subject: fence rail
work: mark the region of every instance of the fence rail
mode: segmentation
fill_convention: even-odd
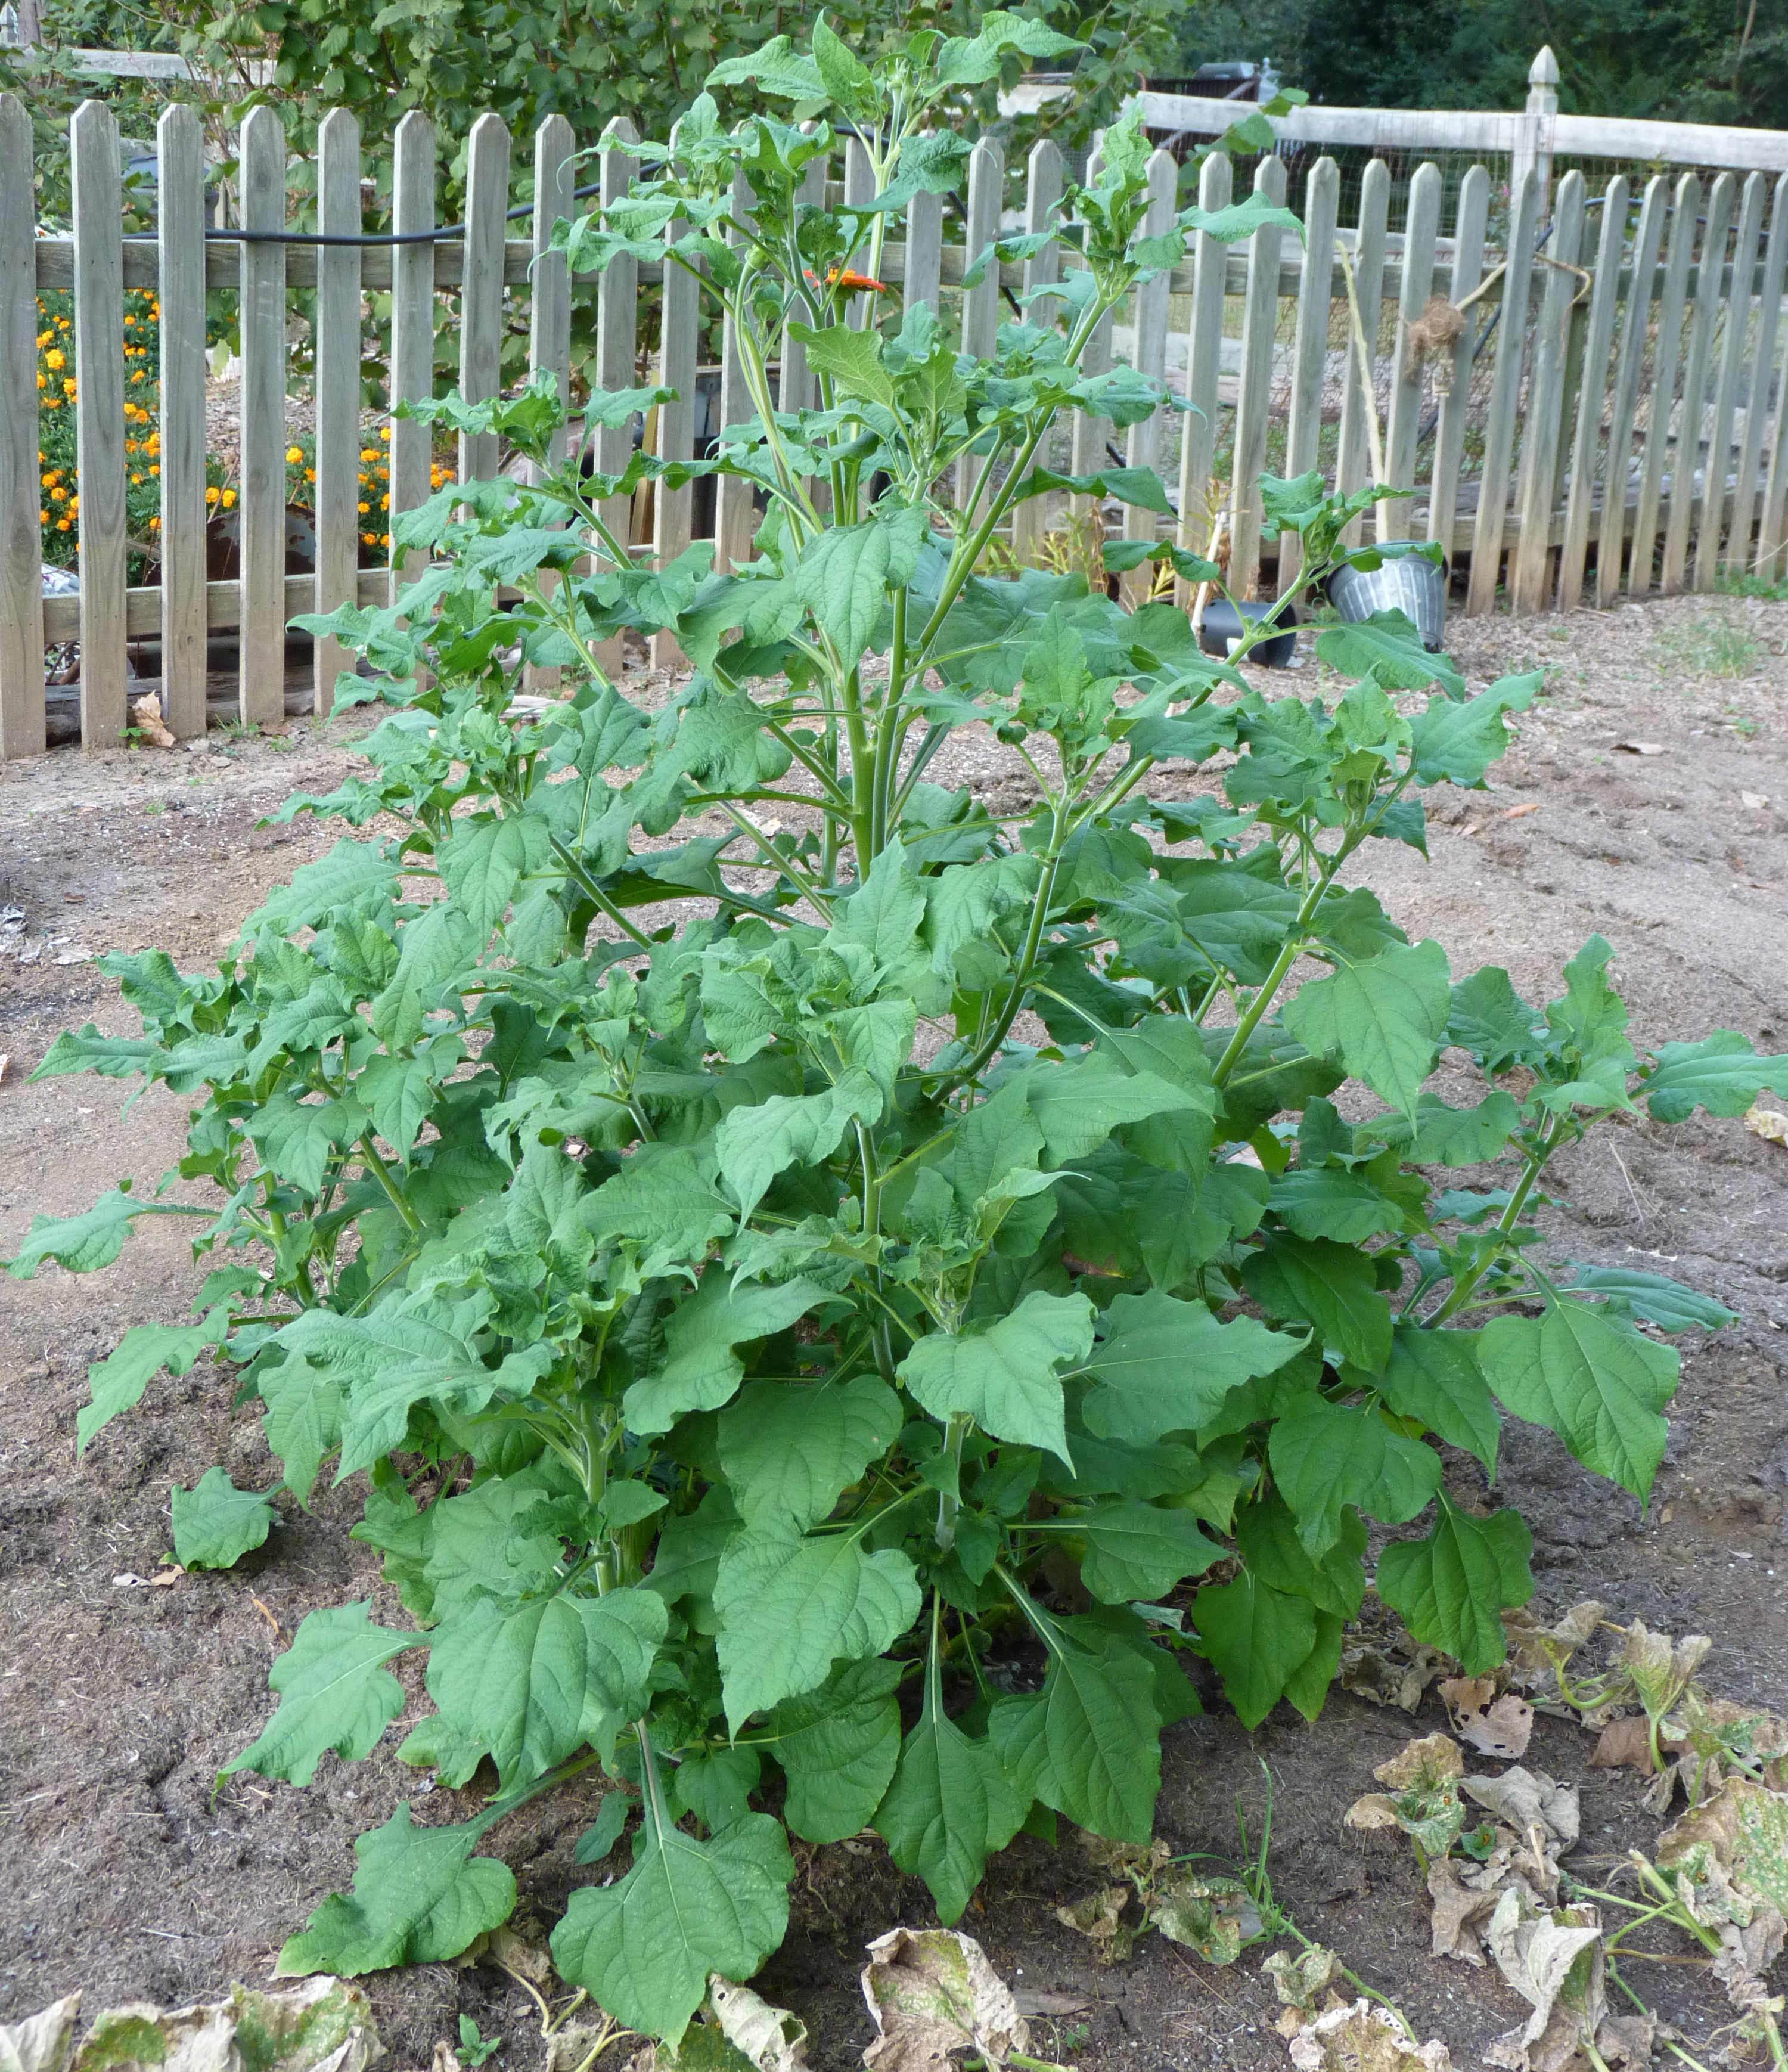
[[[556,117],[532,140],[532,234],[516,239],[505,222],[520,150],[494,115],[472,131],[464,226],[430,244],[329,247],[205,237],[203,153],[191,110],[170,109],[158,130],[159,231],[150,241],[121,236],[117,129],[106,108],[88,102],[73,117],[74,234],[39,237],[31,218],[31,121],[16,101],[0,99],[0,756],[34,754],[45,744],[45,648],[79,641],[82,741],[106,746],[125,733],[134,656],[176,734],[197,734],[221,689],[246,719],[276,719],[288,705],[286,621],[294,611],[389,598],[382,516],[360,510],[361,443],[385,444],[360,403],[373,294],[388,300],[388,399],[431,393],[450,356],[468,397],[495,390],[506,339],[525,338],[527,364],[569,381],[574,310],[590,321],[597,382],[627,387],[641,374],[649,302],[662,307],[655,374],[683,397],[645,426],[602,432],[598,467],[619,473],[633,438],[675,458],[748,413],[730,340],[704,369],[693,282],[678,269],[625,260],[578,282],[548,249],[552,222],[570,210],[576,138]],[[1449,188],[1435,164],[1418,166],[1395,204],[1390,169],[1376,158],[1344,212],[1337,164],[1321,156],[1288,183],[1305,239],[1266,232],[1236,248],[1199,236],[1183,266],[1141,289],[1088,352],[1157,373],[1192,406],[1130,428],[1120,458],[1153,462],[1178,489],[1174,532],[1200,551],[1227,532],[1231,586],[1245,595],[1293,587],[1297,559],[1262,536],[1254,475],[1319,467],[1346,488],[1365,480],[1368,409],[1384,423],[1394,535],[1438,541],[1465,578],[1465,609],[1537,610],[1716,582],[1723,569],[1781,567],[1788,488],[1782,312],[1788,248],[1788,173],[1611,178],[1593,194],[1579,171],[1551,185],[1548,153],[1535,146],[1503,209],[1482,164]],[[990,349],[1004,298],[1081,263],[1071,222],[1054,248],[964,292],[964,272],[997,227],[1042,223],[1063,187],[1063,154],[1046,142],[1009,171],[997,141],[973,153],[963,230],[948,237],[939,197],[917,196],[882,262],[891,302],[930,303],[968,351]],[[78,381],[80,594],[45,597],[34,294],[72,294]],[[126,536],[123,298],[137,290],[158,298],[161,520],[154,582],[125,586],[127,562],[150,544]],[[217,580],[206,502],[205,298],[223,290],[240,296],[240,378],[233,420],[236,574]],[[699,504],[693,487],[606,514],[659,560],[705,534],[724,566],[750,555],[750,487],[725,479]],[[261,108],[243,125],[242,228],[284,228],[290,168],[277,115]],[[338,109],[323,124],[315,189],[325,229],[351,236],[362,230],[361,148],[353,117]],[[439,157],[427,119],[413,113],[398,130],[392,183],[399,233],[436,225]],[[407,421],[388,427],[389,510],[410,509],[430,492],[429,432]],[[286,446],[294,411],[313,427],[316,479],[297,560],[288,546]],[[1071,551],[1067,509],[1027,515],[1008,547],[1024,561]],[[1091,473],[1118,449],[1110,426],[1077,420],[1051,465]],[[853,149],[812,171],[811,199],[858,196],[867,168]],[[1358,276],[1372,369],[1369,390],[1349,343],[1341,248]],[[791,341],[779,359],[779,407],[811,404],[816,385]],[[464,479],[516,464],[489,440],[465,440],[452,464]],[[323,641],[311,656],[308,703],[326,712],[341,655]],[[625,189],[630,135],[612,133],[598,161],[606,197]],[[291,323],[302,306],[314,372],[292,394]],[[1179,168],[1165,148],[1150,162],[1158,210],[1171,209]],[[1231,162],[1207,159],[1200,195],[1208,207],[1229,199]],[[1431,337],[1424,319],[1435,298],[1465,310],[1454,336]],[[1252,176],[1265,192],[1286,194],[1288,166],[1269,154]],[[235,670],[212,672],[207,635],[235,634]]]

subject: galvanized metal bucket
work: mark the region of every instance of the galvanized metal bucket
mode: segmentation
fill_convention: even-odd
[[[1323,587],[1342,621],[1363,623],[1380,610],[1400,610],[1412,622],[1428,652],[1439,652],[1443,646],[1449,572],[1448,567],[1416,554],[1387,557],[1377,569],[1368,571],[1343,565],[1330,575]]]

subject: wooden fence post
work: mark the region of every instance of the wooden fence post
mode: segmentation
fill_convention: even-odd
[[[1650,589],[1689,268],[1693,253],[1700,206],[1700,183],[1694,175],[1684,175],[1677,184],[1674,197],[1665,278],[1657,317],[1651,393],[1649,400],[1635,527],[1627,577],[1628,594],[1642,597]],[[1635,297],[1630,306],[1642,320],[1646,313],[1643,300]]]
[[[1517,192],[1530,171],[1538,175],[1539,200],[1535,224],[1546,221],[1549,211],[1555,130],[1558,112],[1559,67],[1551,47],[1546,45],[1535,55],[1528,74],[1529,90],[1523,114],[1518,120],[1511,175],[1511,192]]]
[[[285,247],[280,242],[257,240],[240,245],[240,712],[245,722],[278,726],[284,720],[287,330]],[[277,110],[265,103],[250,110],[242,128],[242,228],[282,232],[286,227],[286,138]]]
[[[319,247],[315,339],[316,403],[314,489],[316,594],[314,609],[321,615],[357,602],[360,525],[357,508],[362,442],[360,251],[353,246]],[[352,237],[363,231],[360,138],[357,120],[348,109],[332,109],[319,127],[317,150],[319,224],[325,234]],[[337,676],[353,666],[351,650],[326,637],[315,646],[313,705],[319,717],[331,712]],[[391,509],[397,508],[393,475]]]
[[[75,317],[80,600],[80,713],[83,747],[109,747],[121,744],[127,725],[126,602],[126,523],[125,491],[121,204],[118,131],[109,107],[88,100],[78,107],[71,121],[75,280]]]
[[[160,497],[161,709],[165,726],[179,738],[202,738],[207,725],[207,590],[204,407],[206,335],[203,135],[196,109],[179,103],[164,110],[158,125],[157,233],[159,353],[158,464]]]
[[[1730,173],[1722,173],[1716,181],[1710,199],[1700,247],[1700,261],[1686,352],[1682,403],[1671,469],[1671,496],[1665,538],[1662,588],[1667,595],[1684,587],[1689,531],[1692,522],[1695,485],[1706,411],[1714,331],[1720,305],[1727,236],[1737,199],[1737,182]],[[1708,491],[1712,492],[1712,456],[1710,450],[1707,471]]]
[[[1165,380],[1170,286],[1170,273],[1164,268],[1136,290],[1135,368],[1138,372],[1158,380]],[[1176,208],[1178,166],[1168,152],[1158,149],[1148,161],[1149,199],[1144,234],[1164,236],[1173,226]],[[1126,463],[1132,467],[1159,467],[1167,406],[1165,403],[1129,428],[1126,447]],[[1157,514],[1141,506],[1124,507],[1124,538],[1154,542],[1159,532]],[[1154,578],[1154,564],[1146,562],[1123,578],[1122,591],[1132,610],[1148,598]]]
[[[906,211],[903,309],[923,302],[936,314],[941,314],[941,273],[943,232],[943,197],[923,189],[914,195]]]
[[[984,138],[975,146],[969,159],[964,265],[967,269],[997,239],[1004,179],[1004,152],[997,144]],[[964,355],[989,360],[995,352],[1001,302],[1000,270],[997,260],[990,260],[978,283],[963,290],[960,349]],[[955,506],[962,524],[967,526],[988,462],[982,456],[964,452],[956,463]]]
[[[504,325],[505,218],[510,181],[511,138],[500,117],[487,113],[473,125],[469,138],[467,185],[467,220],[460,305],[459,392],[469,404],[498,395],[501,388],[501,349]],[[462,434],[458,446],[461,481],[493,478],[499,463],[496,434]]]
[[[1732,522],[1724,565],[1742,574],[1754,566],[1750,539],[1759,496],[1758,475],[1783,297],[1785,265],[1788,265],[1788,173],[1775,182],[1753,360],[1745,401],[1745,418]],[[1760,538],[1759,553],[1769,543]],[[1784,392],[1788,392],[1788,376],[1784,376]],[[1782,402],[1788,405],[1788,393],[1784,393]]]
[[[1430,298],[1444,187],[1439,167],[1430,160],[1419,166],[1412,181],[1407,207],[1398,323],[1395,333],[1385,454],[1387,477],[1391,485],[1412,491],[1416,479],[1416,442],[1424,385],[1420,368],[1409,364],[1409,335]],[[1412,496],[1391,500],[1383,505],[1386,537],[1399,541],[1410,538]]]
[[[1644,351],[1650,325],[1650,309],[1669,195],[1668,179],[1660,174],[1646,183],[1634,243],[1634,260],[1628,298],[1622,318],[1613,388],[1609,409],[1602,504],[1597,523],[1597,556],[1596,603],[1605,610],[1618,592],[1622,576],[1628,486],[1631,479],[1632,446]]]
[[[1518,536],[1511,559],[1509,592],[1512,610],[1518,615],[1541,610],[1549,595],[1550,529],[1566,398],[1566,377],[1572,306],[1580,283],[1574,270],[1579,257],[1585,209],[1585,184],[1581,173],[1573,170],[1560,182],[1553,220],[1552,256],[1558,263],[1549,269],[1535,339],[1523,431]]]
[[[562,113],[547,116],[536,129],[529,336],[529,378],[550,372],[561,404],[569,405],[570,360],[570,280],[565,253],[549,249],[555,222],[574,212],[573,132]],[[524,672],[524,688],[535,696],[557,696],[563,682],[561,666],[530,664]],[[528,480],[537,486],[550,467],[563,460],[567,447],[563,428],[550,441],[545,464],[529,463]],[[544,594],[551,594],[560,579],[554,571],[541,570],[539,576]]]
[[[844,202],[847,209],[865,209],[874,199],[874,175],[867,150],[860,138],[851,136],[846,139],[845,158]],[[845,307],[845,320],[848,328],[861,331],[871,326],[876,300],[873,291],[864,291],[851,298]]]
[[[388,389],[390,403],[430,397],[434,390],[435,247],[430,242],[393,247],[392,257],[393,309]],[[431,121],[421,110],[413,109],[399,121],[395,138],[393,197],[394,228],[400,236],[434,229],[436,223],[435,136]],[[389,426],[389,520],[394,524],[399,512],[419,507],[430,493],[431,428],[417,421],[393,419]],[[416,581],[426,566],[426,556],[413,552],[396,583]]]
[[[1732,289],[1725,303],[1727,329],[1721,357],[1704,475],[1703,505],[1693,566],[1692,587],[1699,592],[1712,589],[1723,532],[1728,463],[1732,456],[1733,426],[1738,386],[1748,343],[1766,183],[1763,175],[1754,171],[1745,183],[1732,262]],[[1736,516],[1738,484],[1733,485]]]
[[[636,386],[635,356],[638,320],[638,263],[630,255],[617,254],[602,273],[598,288],[596,386],[604,391],[625,391]],[[632,123],[621,117],[609,125],[599,157],[599,202],[605,209],[627,195],[637,166],[625,146],[638,140]],[[598,430],[593,442],[597,472],[610,478],[623,473],[633,450],[631,421]],[[602,500],[598,512],[610,537],[625,553],[631,545],[631,499],[623,494]],[[597,646],[598,664],[610,678],[619,678],[624,664],[624,637],[618,632]]]
[[[1217,417],[1228,246],[1202,230],[1194,237],[1192,305],[1187,336],[1187,410],[1182,426],[1179,492],[1179,545],[1185,550],[1208,555],[1218,512],[1212,493],[1212,475],[1217,440]],[[1200,171],[1198,206],[1208,214],[1230,204],[1233,171],[1227,154],[1215,152],[1206,158]],[[1182,606],[1190,602],[1190,590],[1182,583],[1175,591]]]
[[[1496,359],[1485,432],[1483,462],[1474,529],[1467,604],[1470,615],[1486,611],[1494,602],[1498,579],[1529,303],[1529,292],[1539,199],[1539,175],[1531,171],[1515,191],[1511,220]]]
[[[1349,327],[1344,364],[1342,405],[1338,438],[1336,487],[1349,492],[1364,486],[1369,468],[1366,411],[1376,409],[1375,370],[1382,307],[1390,186],[1389,170],[1383,158],[1373,158],[1366,167],[1362,183],[1360,208],[1352,257],[1372,388],[1364,390],[1358,357]],[[1350,545],[1358,545],[1363,534],[1362,520],[1355,518],[1342,536]]]
[[[1028,158],[1024,228],[1027,235],[1038,234],[1048,228],[1063,191],[1065,166],[1059,147],[1046,138],[1034,145]],[[1018,505],[1013,512],[1013,549],[1015,560],[1021,565],[1034,563],[1038,544],[1046,532],[1048,497],[1034,497]],[[1025,262],[1024,285],[1026,298],[1060,281],[1059,244],[1054,240]],[[1034,306],[1026,299],[1026,321],[1050,327],[1059,314],[1060,306],[1052,301]]]
[[[1227,583],[1232,596],[1251,599],[1257,592],[1262,508],[1259,479],[1266,456],[1276,327],[1278,285],[1282,232],[1277,225],[1262,225],[1251,235],[1244,308],[1241,379],[1237,408],[1231,510],[1231,549]],[[1276,206],[1282,204],[1287,191],[1284,161],[1271,154],[1262,158],[1256,169],[1253,191]]]
[[[1333,285],[1334,236],[1338,210],[1339,171],[1334,158],[1320,157],[1307,177],[1304,216],[1305,238],[1300,279],[1285,466],[1286,477],[1293,479],[1315,467],[1317,458]],[[1281,597],[1298,587],[1304,560],[1302,539],[1288,530],[1279,536],[1279,593]]]
[[[0,94],[0,191],[11,199],[0,214],[0,761],[41,754],[46,745],[42,593],[42,491],[38,441],[36,252],[31,116],[16,97]]]
[[[659,405],[656,454],[663,462],[688,462],[693,457],[696,379],[701,310],[700,284],[695,275],[671,257],[670,246],[689,232],[687,220],[677,216],[664,225],[659,384],[676,392],[676,398]],[[653,553],[655,565],[661,569],[679,557],[691,543],[693,486],[672,490],[661,479],[655,483]],[[654,669],[676,668],[686,659],[673,634],[660,631],[649,636],[650,660]],[[674,126],[670,142],[674,150],[677,139]]]
[[[752,485],[745,477],[724,474],[715,477],[715,569],[724,574],[743,565],[750,557],[755,514]],[[719,424],[722,432],[730,425],[744,424],[754,413],[755,405],[747,388],[734,319],[730,312],[723,318]],[[731,212],[735,222],[742,220],[752,208],[754,196],[742,171],[734,176]],[[730,243],[739,243],[739,232],[735,228],[726,232]]]
[[[1470,384],[1478,319],[1468,311],[1468,319],[1451,350],[1445,390],[1438,400],[1426,536],[1452,558],[1457,521],[1457,495],[1470,394]],[[1468,169],[1460,190],[1449,298],[1457,306],[1476,290],[1482,278],[1490,191],[1488,170],[1480,163]],[[1441,386],[1437,362],[1436,387]]]
[[[1108,420],[1076,411],[1071,420],[1071,472],[1078,475],[1100,471],[1110,462],[1107,449],[1112,428]],[[1081,355],[1079,367],[1082,376],[1092,377],[1111,371],[1113,314],[1108,310],[1094,331]],[[1100,507],[1096,499],[1076,495],[1071,500],[1071,508],[1076,519],[1099,516]],[[1101,157],[1096,148],[1089,158],[1086,182],[1089,187],[1096,181]]]
[[[1630,189],[1625,175],[1616,175],[1605,189],[1591,299],[1578,381],[1564,542],[1561,550],[1557,591],[1558,609],[1568,611],[1580,604],[1615,325],[1618,308],[1621,263],[1624,248]]]

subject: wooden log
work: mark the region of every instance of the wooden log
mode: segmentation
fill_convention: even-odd
[[[529,377],[549,372],[561,403],[569,405],[570,397],[570,284],[565,254],[550,247],[554,224],[576,212],[573,131],[565,116],[554,113],[539,124],[535,135],[533,243],[536,257],[529,323]],[[563,669],[558,665],[529,664],[524,671],[524,688],[536,696],[557,696],[562,687]],[[545,462],[528,463],[528,480],[536,487],[553,467],[563,462],[568,442],[562,427],[549,442]],[[544,595],[553,595],[560,580],[555,571],[542,570],[539,578]]]
[[[1004,180],[1004,152],[997,144],[984,138],[975,146],[969,158],[965,248],[973,262],[997,239]],[[963,291],[961,351],[966,355],[985,360],[995,353],[1000,309],[1000,287],[996,265],[990,264],[977,283]],[[955,505],[964,526],[972,524],[987,460],[972,453],[964,453],[956,462]]]
[[[397,247],[394,254],[388,389],[392,404],[433,397],[436,282],[426,244]],[[395,228],[401,234],[428,230],[436,223],[437,177],[434,130],[427,116],[413,109],[400,121],[395,138],[393,207]],[[421,505],[430,493],[431,428],[417,421],[393,419],[388,427],[389,519]],[[416,580],[425,565],[425,556],[413,552],[397,577],[398,582]],[[363,529],[381,534],[389,528],[374,524],[371,512],[364,516]],[[393,549],[390,565],[399,569],[400,554]]]
[[[751,542],[756,524],[752,484],[744,477],[723,474],[716,479],[716,569],[724,573],[743,565],[751,557]],[[735,320],[730,310],[723,319],[721,387],[719,407],[721,428],[746,423],[754,413],[755,405],[748,388]],[[735,176],[732,193],[732,214],[735,222],[743,221],[751,211],[754,197],[742,171]],[[730,243],[738,244],[741,234],[735,228],[726,232]]]
[[[1138,288],[1135,297],[1137,372],[1165,384],[1169,320],[1169,277],[1165,269]],[[1172,228],[1176,212],[1178,165],[1167,151],[1158,150],[1148,160],[1149,199],[1145,224],[1145,236],[1165,236]],[[1164,403],[1128,429],[1125,458],[1130,467],[1159,470],[1168,405]],[[1139,505],[1125,507],[1124,537],[1153,542],[1158,534],[1157,514]],[[1146,562],[1123,578],[1123,594],[1132,609],[1147,599],[1155,574],[1153,564]]]
[[[40,754],[45,746],[41,511],[44,507],[38,444],[39,399],[35,381],[38,365],[32,125],[30,114],[17,97],[0,93],[0,189],[10,200],[0,216],[0,761]]]
[[[598,294],[595,384],[603,392],[623,392],[636,387],[639,262],[628,254],[616,254],[601,273]],[[633,125],[623,117],[609,125],[599,157],[599,202],[603,209],[627,197],[638,162],[625,147],[638,139]],[[610,478],[623,472],[634,447],[631,419],[619,426],[598,428],[594,441],[597,471]],[[622,555],[630,557],[631,500],[623,494],[604,500],[598,508],[605,530]],[[623,637],[618,633],[597,645],[598,666],[612,679],[621,676],[624,659]]]
[[[1033,146],[1027,163],[1024,228],[1026,235],[1039,235],[1053,225],[1063,190],[1065,168],[1059,147],[1046,138]],[[1024,263],[1024,288],[1027,320],[1046,328],[1054,323],[1063,306],[1054,300],[1030,301],[1039,290],[1058,283],[1061,276],[1059,242],[1054,240]],[[1015,559],[1021,565],[1034,564],[1039,543],[1047,531],[1047,497],[1034,497],[1017,506],[1013,513],[1013,549]]]
[[[467,181],[467,260],[459,311],[459,389],[467,403],[481,401],[500,393],[504,319],[503,244],[510,180],[511,138],[506,125],[495,113],[485,113],[473,125],[469,138]],[[458,471],[461,481],[492,479],[499,465],[499,440],[495,433],[459,435]]]
[[[1187,551],[1208,554],[1212,529],[1219,514],[1212,478],[1218,434],[1218,401],[1228,253],[1224,245],[1205,231],[1199,231],[1194,239],[1194,279],[1188,334],[1187,413],[1183,421],[1179,486],[1179,545]],[[1198,206],[1208,214],[1228,206],[1232,195],[1232,167],[1227,154],[1208,156],[1200,171]],[[1190,600],[1183,585],[1176,592],[1183,605]]]
[[[1071,435],[1071,471],[1077,475],[1099,471],[1109,463],[1108,447],[1112,430],[1109,420],[1076,411],[1072,416]],[[1113,318],[1108,311],[1097,325],[1081,354],[1079,364],[1082,375],[1091,376],[1108,373],[1112,363]],[[1078,496],[1071,499],[1071,508],[1077,520],[1087,519],[1097,511],[1096,500]],[[1095,150],[1089,161],[1086,183],[1090,186],[1096,181],[1100,157]]]
[[[72,212],[76,253],[75,315],[80,628],[82,745],[89,749],[118,746],[128,726],[125,652],[126,530],[120,161],[117,127],[109,106],[89,100],[78,108],[71,121]]]
[[[1466,324],[1455,342],[1445,371],[1446,386],[1437,409],[1426,536],[1440,545],[1450,559],[1453,553],[1465,434],[1470,404],[1470,382],[1478,319],[1468,310]],[[1469,168],[1461,186],[1449,299],[1457,306],[1475,291],[1482,279],[1490,192],[1488,170],[1480,164]]]
[[[1764,451],[1764,438],[1783,301],[1785,266],[1788,266],[1788,173],[1775,180],[1753,353],[1745,405],[1745,423],[1737,471],[1737,483],[1724,565],[1740,574],[1753,568],[1753,528],[1759,508],[1758,472]],[[1788,393],[1778,392],[1783,402],[1788,402]]]
[[[667,258],[662,295],[659,384],[676,392],[675,398],[661,404],[658,410],[656,454],[666,463],[693,459],[696,381],[701,310],[700,282],[686,267]],[[661,479],[655,486],[653,551],[655,565],[661,569],[677,559],[689,545],[692,534],[693,486],[672,490]],[[686,659],[673,634],[660,631],[650,635],[651,661],[655,668],[680,668]],[[688,220],[678,216],[666,224],[663,235],[667,248],[688,233]]]
[[[1686,469],[1688,485],[1694,483],[1710,398],[1714,335],[1719,314],[1720,262],[1737,199],[1737,183],[1731,173],[1722,173],[1713,184],[1703,232],[1702,262],[1689,325],[1681,406],[1671,462],[1672,491],[1669,520],[1666,528],[1662,588],[1667,595],[1685,587],[1691,499],[1675,477]],[[1708,483],[1711,491],[1712,459],[1710,453]]]

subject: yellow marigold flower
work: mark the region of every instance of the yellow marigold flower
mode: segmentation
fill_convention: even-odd
[[[307,467],[304,471],[304,479],[306,483],[314,483],[316,477],[315,469]]]
[[[146,378],[145,371],[140,368],[131,373],[130,379],[133,384],[139,383]]]
[[[357,509],[360,513],[364,515],[369,512],[370,507],[368,502],[362,500],[358,503]]]
[[[388,442],[391,440],[393,434],[391,427],[388,426],[381,428],[380,434],[381,440]]]
[[[363,543],[371,545],[376,543],[376,536],[372,532],[364,532],[360,535]]]
[[[390,507],[390,499],[388,493],[381,496],[380,500],[381,510],[388,510]]]
[[[59,486],[52,488],[51,493],[52,501],[65,501],[68,494],[66,489]]]
[[[74,397],[77,393],[77,384],[74,377],[64,376],[63,387],[65,396]]]
[[[302,449],[295,445],[288,448],[285,457],[289,464],[296,465],[301,463],[303,457]]]
[[[44,390],[47,386],[47,379],[40,371],[37,376],[37,385],[39,390]]]
[[[374,461],[380,458],[376,448],[363,448],[359,457],[364,461]]]
[[[388,467],[381,466],[375,471],[378,479],[383,481],[389,481],[389,470]]]
[[[143,479],[142,476],[140,473],[134,472],[129,476],[130,483],[134,486],[140,485]]]
[[[153,477],[158,478],[160,471],[158,463],[150,465],[149,474]]]
[[[232,508],[236,501],[236,495],[234,490],[226,488],[223,492],[221,500],[224,508],[227,509]]]
[[[220,498],[220,491],[216,485],[208,485],[205,494],[205,500],[208,504],[216,504]]]
[[[71,528],[71,522],[68,518],[64,517],[57,521],[56,528],[59,532],[68,532]]]
[[[388,549],[391,545],[391,536],[388,532],[381,536],[381,544]]]
[[[148,520],[150,529],[158,529],[162,523],[159,516],[153,516]]]
[[[40,510],[40,524],[47,524],[50,519],[50,512],[47,510]]]
[[[53,349],[46,354],[46,364],[53,370],[59,371],[66,364],[65,355],[59,349]]]

